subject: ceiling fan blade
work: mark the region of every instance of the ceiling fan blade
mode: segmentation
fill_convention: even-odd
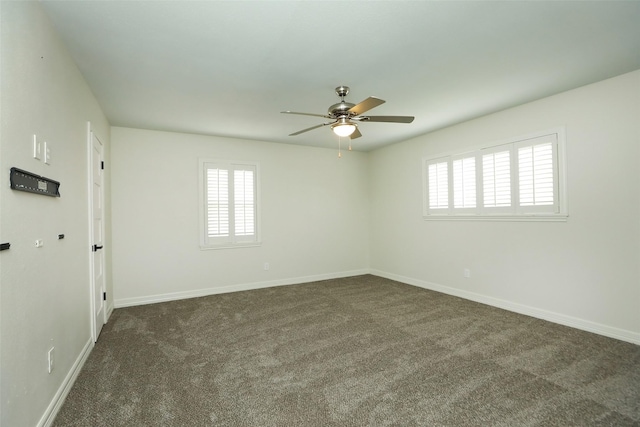
[[[350,139],[353,139],[361,137],[362,135],[358,128],[356,127],[355,131],[350,135]]]
[[[288,136],[295,136],[321,127],[332,124],[333,123],[323,123],[309,128],[307,128],[291,134]]]
[[[365,112],[386,102],[384,100],[371,96],[358,104],[350,108],[348,111],[350,114],[359,115]]]
[[[364,116],[358,119],[362,121],[375,122],[381,122],[402,123],[409,123],[413,122],[414,118],[413,116]]]
[[[287,114],[291,114],[302,115],[320,117],[327,118],[331,118],[330,116],[326,115],[310,113],[297,112],[289,111],[282,111],[281,113]]]

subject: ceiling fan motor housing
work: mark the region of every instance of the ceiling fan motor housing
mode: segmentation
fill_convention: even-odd
[[[335,93],[341,98],[341,102],[333,105],[329,107],[328,111],[329,115],[333,118],[349,118],[350,116],[348,110],[356,104],[349,103],[344,101],[344,97],[349,93],[350,89],[348,86],[340,86],[335,88]]]
[[[355,104],[350,103],[343,101],[342,102],[332,105],[328,110],[329,115],[333,118],[345,117],[349,116],[348,110],[352,108]]]

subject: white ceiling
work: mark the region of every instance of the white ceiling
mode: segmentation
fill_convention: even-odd
[[[112,125],[329,147],[334,147],[337,139],[327,126],[290,138],[290,133],[324,122],[325,118],[280,114],[286,110],[325,114],[329,106],[339,101],[333,89],[342,84],[352,88],[346,100],[355,104],[373,94],[388,102],[368,112],[373,115],[415,115],[413,124],[361,123],[362,137],[353,141],[354,149],[369,150],[493,112],[621,74],[640,68],[640,1],[526,1],[343,1],[43,1],[44,8],[57,28]]]

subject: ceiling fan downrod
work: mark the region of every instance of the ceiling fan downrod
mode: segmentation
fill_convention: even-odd
[[[335,89],[336,94],[344,101],[344,97],[349,93],[350,88],[347,86],[340,86]]]

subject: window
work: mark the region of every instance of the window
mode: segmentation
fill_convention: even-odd
[[[424,160],[424,215],[426,219],[458,218],[501,219],[561,220],[566,217],[566,203],[564,195],[564,177],[562,165],[564,148],[564,129],[556,129],[481,148],[471,152]]]
[[[259,243],[257,221],[258,217],[257,194],[258,166],[254,163],[233,162],[213,160],[200,160],[201,210],[201,248],[235,247],[240,246],[255,245]]]

